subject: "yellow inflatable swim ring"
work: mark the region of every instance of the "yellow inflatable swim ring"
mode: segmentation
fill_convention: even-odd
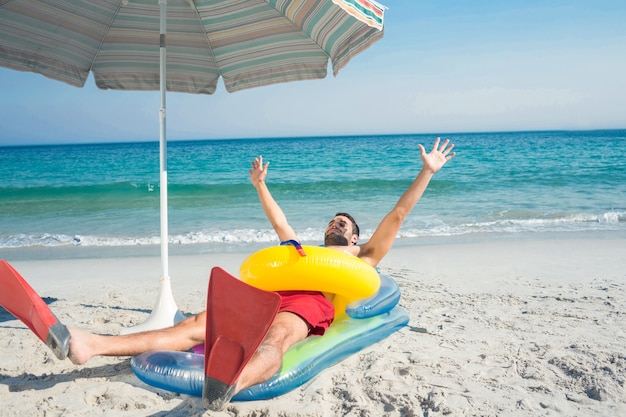
[[[376,270],[366,262],[350,254],[334,249],[315,246],[308,246],[296,247],[292,245],[283,245],[260,250],[253,254],[244,261],[240,268],[240,279],[248,284],[267,291],[285,291],[290,290],[319,291],[332,295],[331,299],[335,308],[335,321],[346,317],[345,312],[346,307],[349,303],[371,296],[377,292],[380,285],[380,278]],[[306,255],[302,255],[302,249]]]

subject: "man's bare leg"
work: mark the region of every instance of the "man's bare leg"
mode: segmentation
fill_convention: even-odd
[[[109,336],[93,334],[81,331],[67,326],[70,332],[69,351],[68,357],[75,364],[83,364],[89,361],[93,356],[134,356],[150,350],[166,350],[185,351],[205,341],[206,312],[197,315],[186,319],[173,326],[163,329],[125,335]]]
[[[69,353],[69,358],[76,364],[83,364],[89,361],[93,356],[133,356],[151,350],[173,350],[182,351],[187,350],[205,341],[206,313],[204,312],[196,316],[186,319],[169,328],[119,336],[108,336],[89,333],[72,328],[68,328],[71,335]],[[294,313],[282,312],[277,314],[265,339],[242,371],[235,390],[233,394],[254,385],[265,381],[272,377],[280,368],[284,353],[294,344],[306,338],[309,332],[308,326],[304,320]],[[224,398],[223,406],[229,402],[231,398]]]
[[[267,335],[262,343],[243,370],[237,383],[236,393],[251,386],[265,381],[272,377],[281,367],[283,356],[291,346],[307,337],[309,332],[307,323],[298,315],[288,312],[282,312],[277,314]]]
[[[265,381],[272,377],[280,368],[283,356],[290,346],[307,337],[309,332],[307,323],[297,315],[289,312],[281,312],[276,315],[264,340],[243,369],[235,386],[220,385],[217,389],[213,386],[209,392],[203,392],[203,403],[209,409],[215,411],[223,410],[236,393],[251,386]]]

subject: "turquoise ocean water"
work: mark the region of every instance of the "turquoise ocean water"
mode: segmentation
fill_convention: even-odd
[[[338,210],[353,213],[366,239],[421,168],[417,143],[422,143],[430,150],[434,135],[381,136],[257,139],[169,142],[168,147],[170,252],[242,251],[277,242],[260,206],[248,175],[251,160],[260,153],[270,164],[267,184],[304,242],[312,244],[320,243],[325,224]],[[399,243],[441,238],[476,238],[505,236],[541,236],[598,231],[608,234],[626,233],[626,130],[574,131],[455,134],[447,136],[455,143],[457,156],[436,175],[425,195],[401,229]],[[0,147],[0,259],[18,251],[54,256],[55,250],[72,249],[76,255],[86,247],[92,257],[98,253],[159,253],[159,143],[146,143]]]

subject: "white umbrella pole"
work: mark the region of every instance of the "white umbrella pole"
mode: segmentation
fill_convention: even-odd
[[[176,322],[183,318],[176,305],[172,292],[169,274],[168,231],[168,194],[167,161],[166,118],[166,16],[167,0],[159,0],[160,10],[160,87],[161,105],[159,117],[160,121],[160,211],[162,276],[160,280],[160,288],[156,303],[151,314],[144,323],[122,330],[120,334],[127,334],[150,330],[158,329],[171,326]]]

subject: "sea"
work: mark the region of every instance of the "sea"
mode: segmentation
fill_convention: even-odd
[[[171,141],[167,145],[169,253],[242,252],[278,243],[249,179],[250,161],[259,154],[270,163],[267,179],[268,186],[302,241],[307,244],[321,244],[324,227],[338,210],[353,214],[362,229],[361,240],[366,240],[422,168],[418,143],[430,150],[436,135],[407,134],[387,135]],[[403,224],[395,244],[427,244],[484,239],[594,235],[626,237],[626,130],[600,130],[592,131],[547,131],[443,134],[455,144],[456,156],[436,174],[421,200]],[[149,142],[0,147],[0,258],[22,259],[143,255],[159,255],[160,245],[160,180],[159,141]]]

